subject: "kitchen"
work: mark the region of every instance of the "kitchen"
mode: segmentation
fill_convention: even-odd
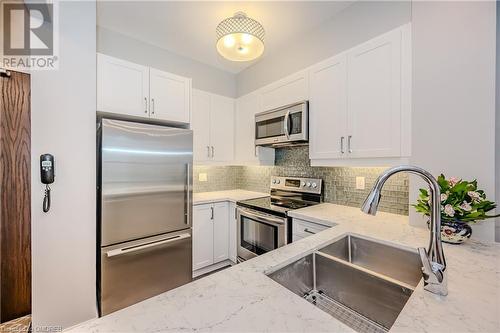
[[[32,114],[32,328],[54,326],[75,331],[161,331],[198,330],[237,331],[365,331],[346,319],[342,319],[321,307],[319,294],[299,292],[279,275],[300,264],[314,271],[314,287],[332,279],[323,278],[320,262],[326,259],[362,273],[384,279],[405,289],[396,308],[381,301],[382,313],[345,300],[340,308],[356,309],[349,318],[363,318],[370,329],[386,331],[498,331],[498,290],[498,245],[494,244],[498,226],[494,218],[472,225],[472,237],[460,245],[443,245],[449,296],[436,296],[424,288],[419,265],[426,265],[416,248],[427,248],[432,237],[421,214],[413,207],[426,183],[408,173],[397,173],[383,185],[379,211],[374,218],[359,210],[381,174],[392,166],[417,165],[437,176],[476,179],[490,201],[494,201],[498,177],[495,119],[496,3],[366,2],[312,2],[308,3],[138,2],[59,3],[59,70],[31,73]],[[170,242],[172,236],[191,243],[181,280],[167,287],[172,278],[144,283],[144,273],[131,265],[108,280],[106,261],[130,255],[133,246],[144,252],[154,242]],[[264,53],[252,61],[227,61],[216,46],[218,24],[231,17],[255,19],[265,30]],[[413,253],[405,263],[418,259],[417,283],[364,264],[335,257],[330,247],[342,241],[350,253],[352,244],[373,246],[388,255],[395,249]],[[113,238],[128,222],[158,214],[185,225],[151,231],[144,225],[138,235],[105,241],[108,226]],[[39,155],[49,152],[55,156],[56,169],[50,211],[44,214],[40,206],[46,186],[40,183]],[[155,188],[154,199],[173,191],[172,207],[148,202],[149,197],[137,195],[144,184]],[[135,187],[134,198],[117,208],[112,205],[125,197],[118,184]],[[456,143],[455,135],[474,123],[474,140]],[[154,163],[169,164],[170,172],[153,168]],[[113,296],[131,301],[116,306]],[[159,269],[146,271],[151,275],[166,269],[151,261]],[[471,22],[465,34],[463,20]],[[357,284],[353,280],[342,292]],[[439,246],[428,253],[439,253]]]

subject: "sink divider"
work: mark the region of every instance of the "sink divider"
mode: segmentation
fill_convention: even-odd
[[[316,255],[319,255],[330,260],[337,262],[352,268],[356,270],[361,271],[368,274],[380,279],[384,280],[410,290],[413,292],[415,289],[415,287],[406,283],[385,275],[368,269],[331,255],[318,250],[314,252],[313,259],[313,266],[316,267]],[[316,272],[315,268],[313,271],[314,277],[313,275],[314,285],[314,290],[316,290]],[[351,247],[349,243],[349,260],[351,260]],[[348,241],[350,242],[350,237]]]

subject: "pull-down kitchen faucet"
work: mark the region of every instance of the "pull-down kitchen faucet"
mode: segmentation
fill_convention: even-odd
[[[413,166],[397,166],[384,171],[377,179],[374,186],[360,209],[367,214],[375,215],[380,201],[382,188],[387,180],[393,175],[400,172],[406,172],[420,176],[429,184],[431,199],[430,230],[430,240],[429,247],[427,251],[423,248],[417,248],[423,265],[422,269],[424,280],[424,289],[436,294],[445,296],[448,294],[447,287],[447,280],[446,263],[442,247],[441,238],[441,199],[440,188],[435,178],[428,172],[421,168]]]

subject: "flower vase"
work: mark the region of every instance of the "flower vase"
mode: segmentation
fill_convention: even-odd
[[[446,243],[451,244],[460,244],[464,242],[471,237],[472,229],[469,224],[458,220],[451,221],[443,220],[441,222],[441,240]],[[430,228],[430,221],[426,221],[429,228]]]

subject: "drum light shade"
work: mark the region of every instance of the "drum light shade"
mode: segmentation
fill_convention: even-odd
[[[248,61],[253,60],[261,56],[264,51],[264,38],[265,32],[263,26],[257,21],[251,18],[247,17],[245,13],[241,12],[237,12],[234,16],[226,19],[219,23],[216,29],[217,39],[216,47],[219,53],[225,58],[232,61]]]

